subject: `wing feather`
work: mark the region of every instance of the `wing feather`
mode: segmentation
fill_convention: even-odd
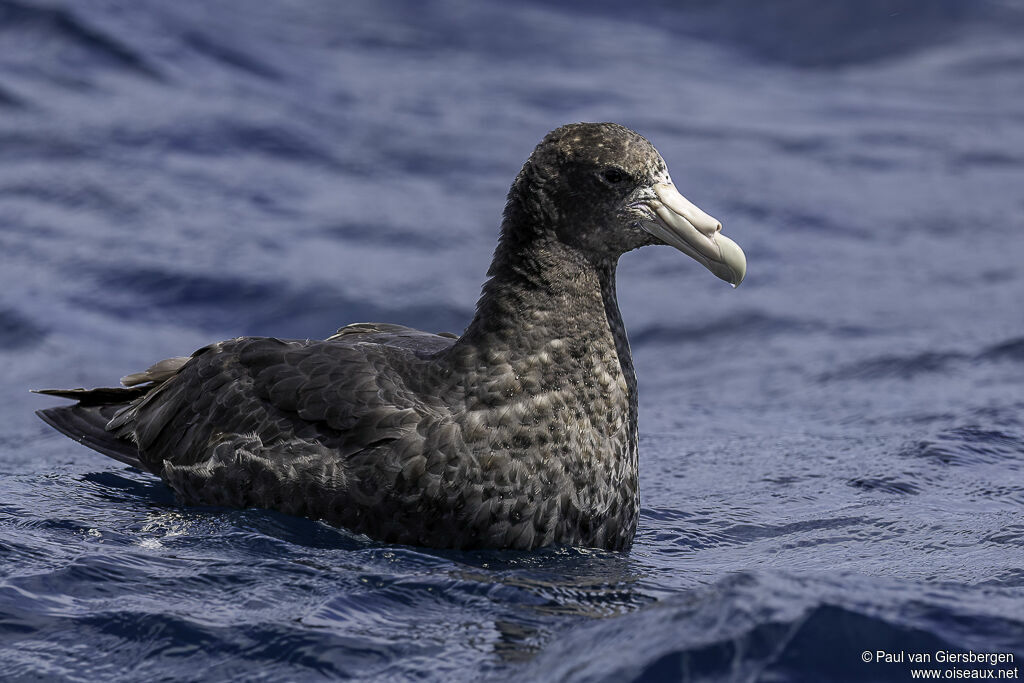
[[[131,429],[150,465],[161,469],[165,461],[179,466],[200,463],[226,435],[254,434],[267,447],[292,437],[306,438],[344,456],[416,434],[416,428],[425,413],[416,393],[407,386],[407,378],[421,361],[411,349],[365,342],[371,331],[347,332],[335,341],[284,341],[274,338],[243,338],[214,345],[194,357],[163,384],[110,423],[114,428]],[[401,327],[401,333],[411,337],[415,331]],[[372,336],[385,333],[380,327],[373,327]],[[437,336],[415,333],[436,340],[451,341]]]

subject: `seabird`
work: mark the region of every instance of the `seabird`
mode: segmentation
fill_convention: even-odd
[[[616,298],[615,269],[621,254],[646,245],[667,244],[677,248],[735,287],[744,279],[746,264],[742,249],[720,233],[721,225],[676,190],[662,157],[643,136],[614,123],[578,123],[555,129],[535,148],[509,190],[498,244],[473,319],[462,335],[433,334],[394,324],[362,323],[348,325],[323,341],[243,337],[211,344],[186,357],[168,359],[122,380],[123,387],[43,391],[78,403],[37,411],[43,420],[66,435],[110,457],[161,477],[184,503],[236,507],[260,507],[322,520],[384,542],[444,548],[531,548],[559,544],[621,550],[631,547],[639,514],[636,376]]]

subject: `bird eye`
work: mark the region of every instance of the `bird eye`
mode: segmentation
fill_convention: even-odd
[[[603,172],[602,177],[608,182],[612,184],[618,184],[626,180],[627,176],[625,172],[618,168],[614,167],[610,167]]]

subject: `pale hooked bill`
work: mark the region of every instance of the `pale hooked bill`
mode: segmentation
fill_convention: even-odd
[[[690,256],[710,270],[713,274],[736,287],[741,283],[746,273],[746,259],[742,250],[735,242],[721,234],[721,222],[706,213],[679,193],[673,182],[656,183],[653,187],[655,197],[644,202],[653,212],[652,218],[642,221],[643,228],[663,241]]]

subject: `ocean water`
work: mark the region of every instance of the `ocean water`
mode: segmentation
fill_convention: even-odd
[[[906,681],[912,664],[877,661],[877,653],[928,653],[939,670],[1010,670],[1024,659],[1024,46],[1024,6],[1009,0],[908,0],[528,3],[462,2],[0,0],[0,676],[5,680],[143,680]],[[160,482],[62,438],[31,414],[54,401],[27,393],[30,388],[105,385],[154,361],[245,333],[320,338],[348,322],[374,320],[459,332],[469,320],[493,248],[507,187],[534,145],[552,127],[578,120],[619,122],[643,133],[661,150],[682,193],[720,220],[749,256],[748,280],[735,291],[671,248],[648,248],[622,258],[618,288],[640,382],[642,516],[635,546],[628,554],[555,547],[537,552],[443,552],[379,544],[322,524],[266,511],[184,507]],[[1012,654],[1013,664],[937,663],[936,652]]]

